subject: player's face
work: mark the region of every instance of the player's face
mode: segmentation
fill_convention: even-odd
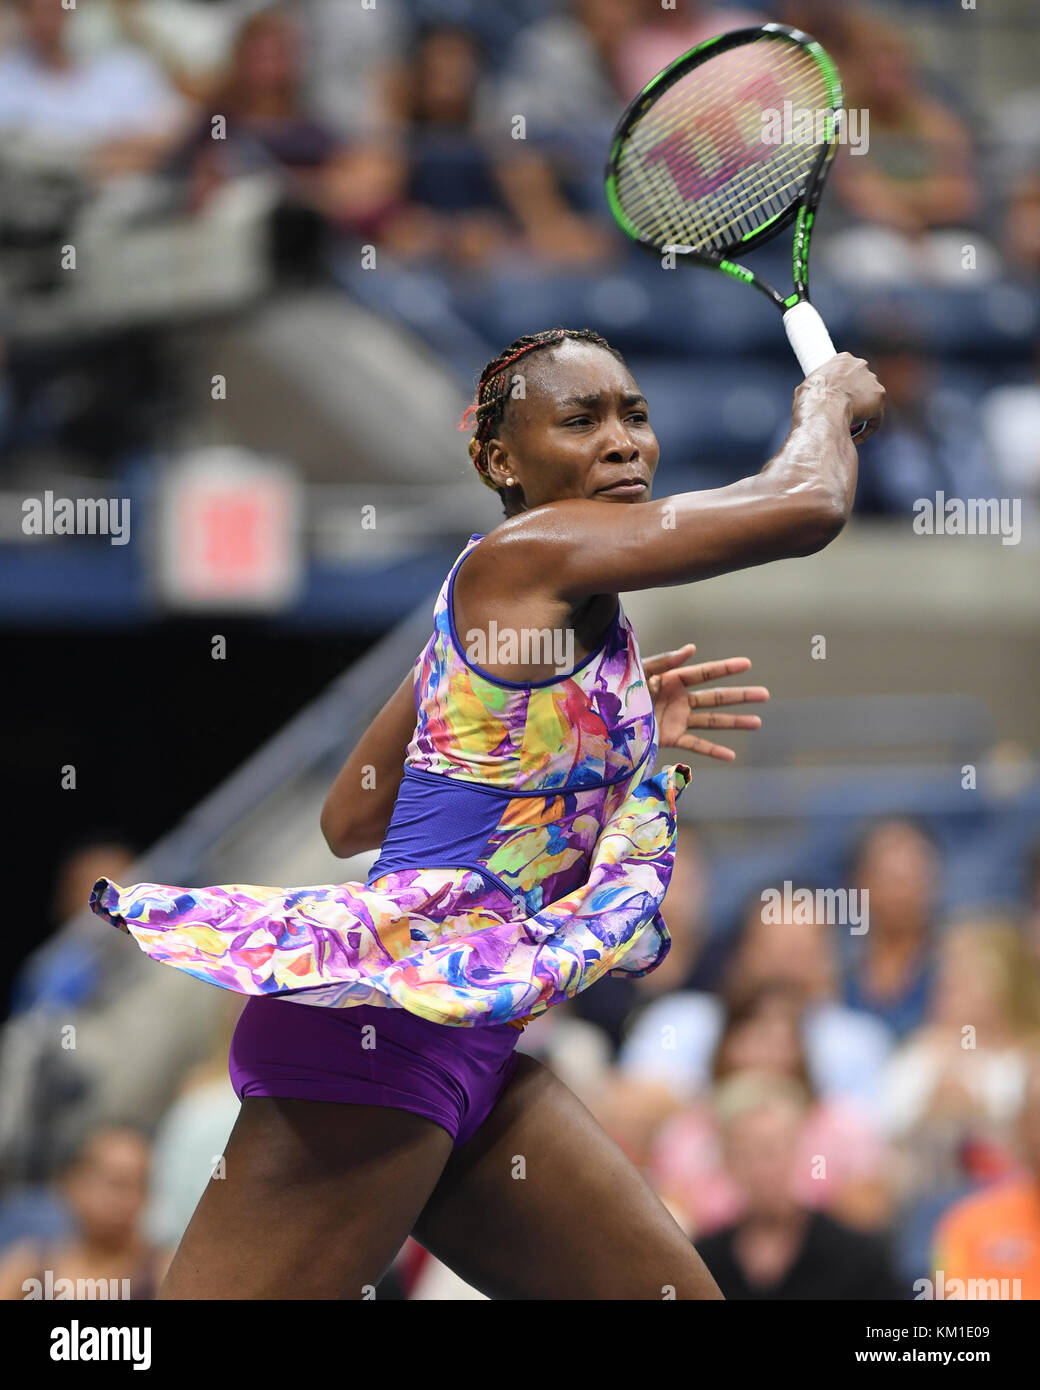
[[[556,349],[533,356],[524,373],[514,373],[512,390],[500,436],[490,442],[488,458],[494,480],[502,485],[511,476],[523,490],[526,509],[563,499],[590,498],[614,504],[649,501],[660,448],[649,422],[647,404],[630,372],[608,352],[593,345],[565,339]]]

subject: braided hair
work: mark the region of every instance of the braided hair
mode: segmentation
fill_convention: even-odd
[[[499,493],[507,517],[518,514],[522,509],[517,496],[518,488],[501,487],[491,479],[488,467],[488,444],[501,427],[515,378],[507,369],[520,358],[536,350],[554,346],[567,339],[588,343],[606,350],[624,365],[623,355],[594,330],[557,328],[518,337],[484,368],[480,376],[475,400],[467,409],[458,425],[459,430],[474,429],[467,449],[483,484]]]

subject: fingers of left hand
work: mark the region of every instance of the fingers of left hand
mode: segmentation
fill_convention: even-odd
[[[700,713],[692,712],[689,717],[687,727],[694,728],[733,729],[752,730],[760,728],[762,722],[760,717],[747,715],[743,716],[715,713]]]
[[[770,697],[768,689],[764,687],[722,687],[716,689],[690,692],[688,698],[691,708],[703,708],[727,706],[768,701]]]
[[[700,755],[713,757],[723,760],[731,761],[736,759],[736,753],[732,749],[692,735],[689,744],[681,746],[687,746],[694,752]]]
[[[676,672],[687,685],[702,684],[729,675],[741,673],[750,669],[752,663],[747,657],[737,657],[714,662],[707,662],[680,668]]]
[[[675,668],[678,662],[683,661],[696,652],[696,646],[692,643],[688,643],[670,652],[659,654],[644,658],[643,663],[644,672],[648,675],[655,674]]]

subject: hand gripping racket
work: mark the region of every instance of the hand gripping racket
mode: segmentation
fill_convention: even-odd
[[[823,320],[808,298],[808,257],[815,212],[836,150],[844,112],[842,84],[835,65],[822,46],[805,33],[775,22],[714,36],[678,58],[650,82],[625,110],[614,132],[606,172],[606,193],[613,216],[628,236],[654,254],[673,253],[677,259],[715,269],[764,292],[781,311],[789,342],[806,377],[837,354]],[[793,222],[793,293],[786,296],[731,257],[766,243]],[[862,422],[851,430],[855,438],[866,426]]]

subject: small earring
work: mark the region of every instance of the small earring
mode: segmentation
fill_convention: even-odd
[[[515,480],[511,477],[506,479],[507,486],[515,486]]]

